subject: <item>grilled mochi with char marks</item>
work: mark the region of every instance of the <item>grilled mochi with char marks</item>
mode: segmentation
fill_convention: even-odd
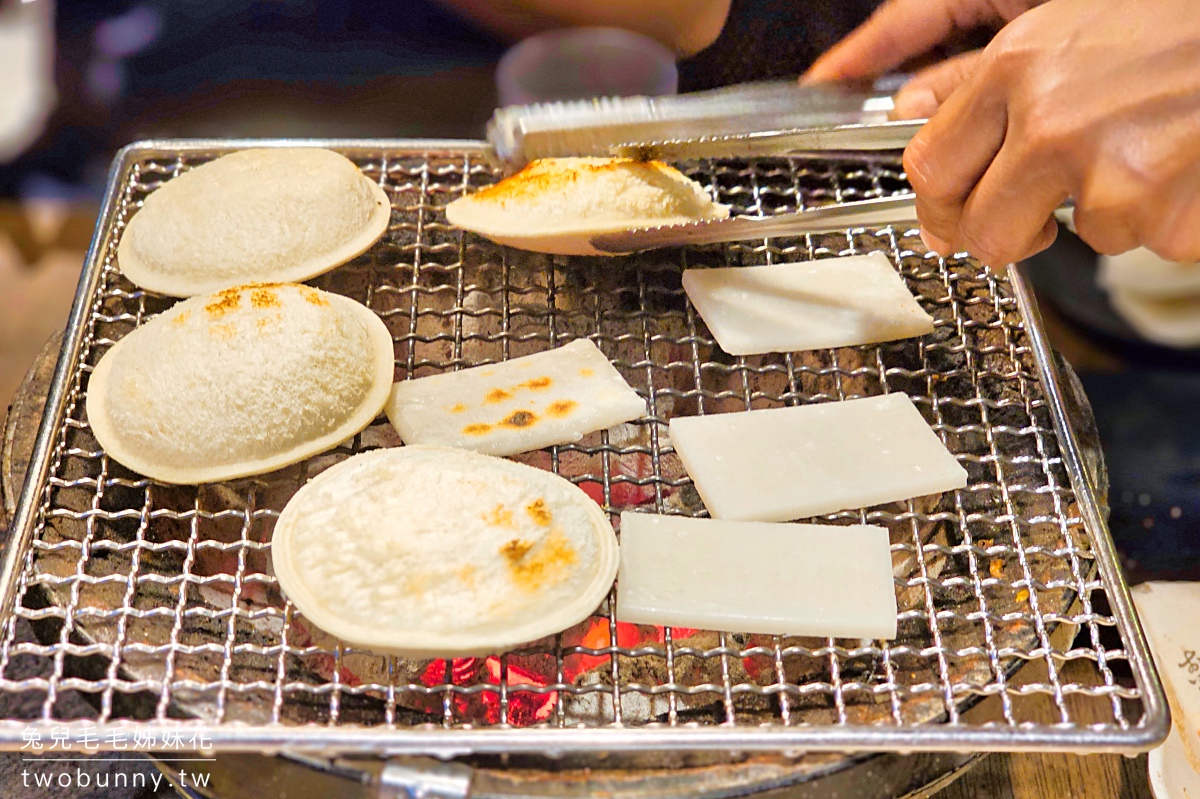
[[[186,300],[131,332],[104,354],[90,378],[86,403],[88,419],[98,441],[113,459],[131,469],[164,483],[195,484],[270,472],[330,448],[359,432],[377,416],[387,398],[393,375],[393,344],[386,326],[371,310],[348,298],[296,284],[253,284]]]
[[[405,443],[454,446],[500,456],[517,454],[553,445],[580,441],[585,434],[634,420],[646,413],[645,403],[594,343],[587,339],[578,339],[561,347],[497,363],[396,383],[385,410]]]
[[[194,168],[169,181],[149,195],[127,226],[118,247],[119,271],[140,287],[167,295],[188,297],[251,282],[300,281],[319,275],[363,253],[385,232],[390,218],[390,202],[382,187],[362,174],[352,161],[337,153],[319,148],[294,147],[240,150]]]
[[[453,224],[497,242],[525,250],[568,255],[606,255],[589,244],[592,237],[647,226],[668,225],[727,218],[730,206],[714,203],[700,184],[663,162],[613,158],[575,158],[549,158],[533,161],[517,174],[452,202],[446,208],[447,219]]]
[[[283,510],[273,532],[272,565],[285,593],[315,626],[357,647],[415,658],[450,657],[494,653],[556,633],[587,618],[606,596],[617,571],[617,540],[605,514],[581,489],[551,472],[493,457],[454,448],[410,446],[364,452],[330,468],[300,489]]]

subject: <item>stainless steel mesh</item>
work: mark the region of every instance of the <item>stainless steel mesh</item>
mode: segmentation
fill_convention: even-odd
[[[95,291],[85,295],[75,339],[80,363],[62,373],[61,424],[45,432],[47,479],[25,495],[30,545],[19,554],[15,602],[0,644],[0,689],[40,700],[36,722],[80,729],[83,722],[64,719],[57,699],[71,689],[93,700],[100,729],[151,727],[202,719],[217,746],[332,747],[374,752],[559,751],[638,749],[1145,748],[1164,730],[1162,699],[1137,631],[1113,611],[1055,427],[1053,404],[1009,278],[966,258],[942,259],[925,251],[914,231],[890,229],[662,251],[622,259],[553,257],[509,250],[447,226],[442,209],[452,199],[497,177],[474,146],[347,147],[347,151],[393,200],[393,221],[382,243],[314,284],[361,300],[385,320],[395,339],[397,380],[539,352],[584,335],[592,338],[647,401],[650,415],[634,423],[519,458],[579,482],[616,520],[623,509],[703,515],[703,507],[669,443],[666,424],[672,416],[831,401],[892,391],[906,391],[971,477],[963,491],[822,516],[830,524],[873,523],[891,530],[901,633],[892,642],[782,637],[617,625],[607,602],[589,622],[519,650],[489,658],[415,662],[346,648],[307,623],[282,596],[269,566],[271,527],[290,495],[313,473],[362,449],[399,443],[383,417],[346,445],[294,467],[256,478],[191,488],[156,484],[106,458],[91,435],[83,409],[88,376],[108,346],[175,301],[140,291],[120,275],[114,251],[125,222],[150,191],[222,150],[211,146],[147,146],[130,151],[115,172],[107,226],[90,263]],[[803,260],[870,251],[885,251],[938,326],[930,337],[875,346],[738,358],[722,353],[681,290],[681,268]],[[892,161],[772,161],[692,164],[687,171],[742,213],[768,213],[906,191],[904,176]],[[41,643],[14,641],[18,617],[38,624]],[[0,722],[0,743],[19,744],[22,719]],[[16,678],[21,662],[45,665],[46,677]],[[1082,663],[1088,679],[1067,681],[1062,670]]]

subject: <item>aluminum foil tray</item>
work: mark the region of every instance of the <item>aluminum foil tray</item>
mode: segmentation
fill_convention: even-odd
[[[1155,745],[1167,733],[1168,712],[1103,521],[1103,469],[1091,469],[1070,421],[1070,402],[1020,275],[926,252],[914,230],[890,228],[655,251],[628,258],[562,258],[506,249],[447,225],[442,208],[460,194],[498,179],[479,141],[302,141],[343,151],[392,197],[392,224],[380,244],[313,284],[353,297],[381,315],[395,339],[396,377],[401,380],[511,358],[590,336],[648,402],[649,414],[631,426],[519,458],[579,482],[616,520],[623,509],[699,515],[704,509],[666,436],[671,416],[823,402],[896,391],[907,392],[971,477],[963,491],[821,516],[825,524],[872,523],[890,528],[899,608],[899,636],[893,641],[796,638],[616,624],[609,600],[585,624],[513,652],[471,659],[412,661],[350,649],[310,625],[281,594],[270,564],[271,529],[283,505],[310,474],[363,449],[400,443],[382,416],[356,438],[303,464],[260,477],[192,488],[157,484],[107,459],[90,432],[83,406],[91,370],[112,343],[175,301],[140,290],[119,273],[115,252],[125,224],[149,193],[189,168],[234,149],[290,142],[163,141],[134,144],[118,157],[81,282],[6,555],[2,586],[7,610],[0,638],[0,692],[22,694],[36,718],[0,720],[0,745],[17,749],[29,724],[106,742],[110,733],[200,726],[217,749],[340,751],[367,754],[633,756],[640,752],[1012,750],[1139,751]],[[821,258],[873,250],[885,252],[937,324],[932,336],[888,344],[750,357],[722,353],[681,289],[681,269]],[[907,191],[906,179],[894,159],[690,162],[681,166],[739,213],[768,214]],[[92,700],[95,719],[66,719],[57,698],[70,689]],[[21,679],[16,663],[35,658],[49,676]],[[35,623],[38,643],[15,640],[17,618]]]

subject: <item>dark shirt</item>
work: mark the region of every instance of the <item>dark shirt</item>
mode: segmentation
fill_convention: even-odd
[[[727,22],[715,43],[698,54],[680,62],[680,91],[696,91],[742,82],[799,75],[820,55],[867,18],[880,0],[733,0]]]
[[[822,54],[866,20],[882,0],[732,0],[729,18],[716,42],[698,54],[680,62],[680,91],[699,91],[737,83],[799,76]],[[985,46],[994,31],[981,29],[951,35],[947,41],[904,68],[908,71],[966,50]]]

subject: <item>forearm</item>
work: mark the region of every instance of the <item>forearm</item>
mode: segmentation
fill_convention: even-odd
[[[682,56],[694,54],[711,44],[719,35],[729,11],[730,0],[667,0],[655,3],[642,0],[512,0],[438,0],[443,4],[504,37],[516,40],[541,31],[562,27],[595,25],[620,27],[650,36]]]

